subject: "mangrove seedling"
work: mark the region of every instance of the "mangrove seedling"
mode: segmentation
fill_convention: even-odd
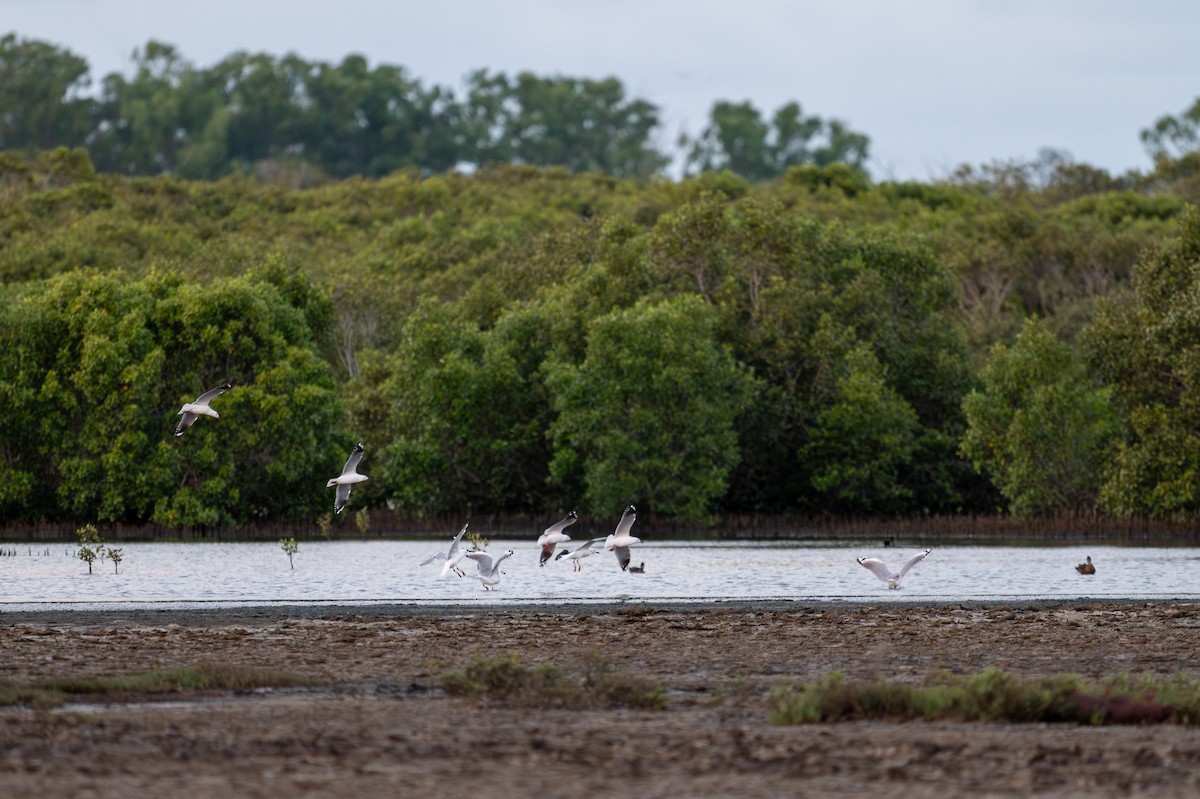
[[[283,538],[279,539],[279,544],[288,557],[290,567],[294,569],[293,559],[298,550],[298,545],[295,538]]]
[[[119,566],[122,559],[123,559],[122,548],[116,548],[109,546],[107,549],[107,554],[114,564],[114,573],[119,573]]]
[[[93,563],[100,557],[104,550],[99,534],[95,526],[89,523],[77,529],[76,534],[79,540],[79,545],[77,553],[78,558],[88,563],[89,574],[93,574]]]

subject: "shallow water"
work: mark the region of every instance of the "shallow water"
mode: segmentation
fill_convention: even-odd
[[[516,552],[502,564],[503,579],[494,591],[484,591],[471,561],[462,563],[469,577],[439,576],[440,564],[418,565],[443,547],[443,541],[302,541],[292,569],[277,543],[116,543],[125,555],[117,574],[111,561],[97,562],[91,575],[70,544],[0,544],[0,551],[18,553],[0,558],[0,612],[44,608],[238,606],[289,603],[367,604],[380,603],[497,604],[518,602],[704,601],[769,599],[882,601],[1061,598],[1200,598],[1195,572],[1200,563],[1200,549],[1127,547],[938,547],[908,574],[899,590],[891,590],[855,562],[855,557],[878,556],[895,569],[919,549],[773,542],[738,543],[684,542],[647,543],[631,548],[633,564],[645,562],[646,574],[620,572],[613,554],[603,552],[584,559],[577,574],[565,560],[538,567],[539,548],[532,541],[496,540],[487,546],[490,553]],[[1085,578],[1072,568],[1090,554],[1099,573]]]

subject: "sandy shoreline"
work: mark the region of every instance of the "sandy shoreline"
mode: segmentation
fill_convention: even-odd
[[[991,665],[1022,675],[1195,674],[1200,668],[1200,603],[1163,601],[1057,600],[935,603],[755,602],[680,604],[635,602],[560,606],[309,606],[0,613],[0,679],[8,683],[80,675],[109,676],[213,662],[284,670],[319,681],[320,688],[172,698],[171,703],[119,703],[49,712],[23,708],[0,710],[0,796],[81,796],[509,796],[746,796],[886,794],[1024,796],[1192,796],[1200,792],[1200,730],[1178,726],[1102,727],[885,722],[781,727],[768,723],[770,690],[782,684],[839,670],[852,677],[918,680],[935,669],[969,674]],[[441,675],[475,660],[514,654],[527,663],[575,664],[600,655],[620,672],[653,679],[669,691],[667,709],[530,710],[449,697],[439,690]],[[495,774],[481,782],[484,765]]]

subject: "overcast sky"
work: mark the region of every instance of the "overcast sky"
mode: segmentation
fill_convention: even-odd
[[[308,60],[338,62],[349,53],[363,54],[371,64],[400,64],[423,83],[461,90],[464,76],[475,69],[585,78],[618,77],[631,95],[658,105],[663,123],[657,146],[672,150],[679,131],[699,133],[715,100],[751,101],[767,117],[785,102],[798,101],[806,114],[839,119],[871,138],[871,171],[877,179],[931,179],[945,176],[958,165],[1035,158],[1043,147],[1066,150],[1078,161],[1119,173],[1150,168],[1138,134],[1164,114],[1179,114],[1200,95],[1200,3],[1193,0],[798,0],[340,0],[205,0],[0,0],[0,32],[52,42],[88,59],[94,80],[113,72],[131,73],[131,53],[152,38],[173,45],[192,65],[208,68],[235,50],[298,55]]]

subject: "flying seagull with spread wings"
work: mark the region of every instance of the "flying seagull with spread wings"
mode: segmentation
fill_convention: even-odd
[[[179,421],[174,433],[174,437],[179,437],[202,415],[219,418],[218,413],[209,405],[215,398],[231,388],[232,384],[228,383],[202,393],[194,402],[184,404],[179,412],[182,417]]]
[[[900,587],[900,581],[914,566],[928,555],[931,549],[927,549],[915,555],[907,561],[898,573],[894,573],[883,561],[875,558],[858,558],[857,562],[874,573],[890,589],[896,589]]]
[[[362,443],[358,443],[354,448],[339,476],[328,481],[327,487],[337,486],[334,508],[335,514],[341,512],[344,508],[350,495],[352,485],[369,479],[368,477],[357,472],[357,467],[363,456],[364,450]]]

